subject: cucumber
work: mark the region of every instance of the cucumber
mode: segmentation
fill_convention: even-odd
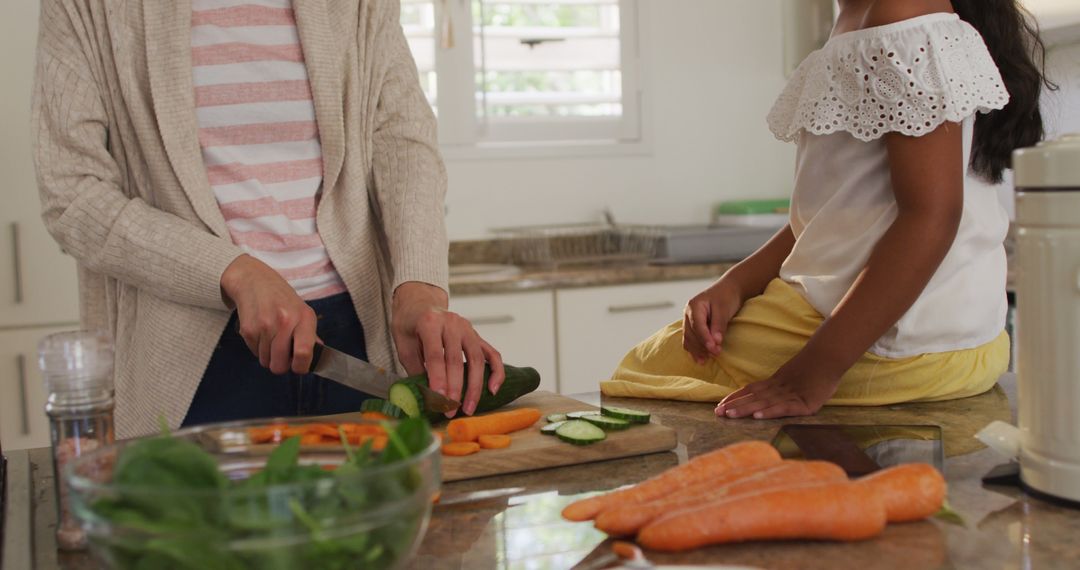
[[[595,414],[584,416],[581,419],[599,427],[607,431],[615,431],[627,429],[631,426],[630,422],[622,419]]]
[[[533,368],[504,365],[505,379],[497,394],[492,394],[487,386],[491,368],[485,364],[484,375],[484,387],[475,411],[477,414],[496,410],[537,389],[540,383],[540,374]],[[395,389],[395,387],[421,383],[428,386],[428,379],[426,373],[401,379],[390,387],[389,401],[403,410],[408,417],[427,416],[431,422],[446,418],[440,414],[428,414],[425,408],[422,396],[417,389]],[[462,392],[456,400],[463,401],[467,385],[463,383]],[[466,365],[466,375],[468,370],[468,363]]]
[[[550,423],[558,423],[566,421],[568,418],[566,414],[552,414],[547,416],[546,420]]]
[[[426,414],[423,404],[423,397],[420,391],[413,383],[405,382],[397,382],[390,386],[388,395],[389,403],[400,409],[406,417],[413,418],[420,417]]]
[[[566,416],[570,419],[580,419],[585,416],[594,415],[599,415],[599,412],[596,410],[589,410],[587,411],[579,411],[567,413]]]
[[[575,445],[589,445],[604,440],[606,436],[605,432],[600,428],[586,421],[580,420],[568,420],[556,429],[556,435],[562,440]]]
[[[556,435],[556,432],[560,426],[567,422],[565,421],[561,421],[550,423],[541,428],[540,432],[544,435]]]
[[[395,419],[400,418],[405,416],[405,412],[399,407],[385,400],[379,399],[370,399],[363,401],[360,408],[361,412],[375,412],[380,413]]]
[[[601,415],[621,419],[636,424],[645,424],[650,423],[651,413],[625,408],[609,406],[605,406],[601,408]]]

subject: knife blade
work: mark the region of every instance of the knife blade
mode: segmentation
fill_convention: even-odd
[[[390,386],[400,378],[392,372],[322,344],[315,344],[310,372],[321,377],[334,381],[358,391],[383,399],[388,398]],[[458,409],[461,403],[445,397],[422,384],[416,384],[423,397],[425,409],[432,412],[444,413]]]

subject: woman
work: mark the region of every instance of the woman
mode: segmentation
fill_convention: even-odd
[[[427,371],[433,389],[457,398],[464,382],[469,386],[461,411],[472,414],[484,383],[482,362],[494,368],[487,388],[497,391],[503,378],[499,354],[464,319],[447,311],[447,241],[443,218],[445,172],[437,149],[434,117],[419,86],[416,69],[401,29],[397,1],[185,0],[176,1],[42,0],[34,113],[38,178],[46,227],[78,264],[83,325],[110,330],[116,340],[116,432],[121,438],[154,432],[161,413],[171,426],[254,417],[355,411],[364,396],[307,374],[314,343],[320,341],[380,365],[414,373]]]

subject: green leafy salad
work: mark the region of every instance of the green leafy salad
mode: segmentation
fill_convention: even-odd
[[[373,452],[370,439],[363,447],[350,447],[343,433],[346,460],[331,470],[322,465],[301,463],[299,436],[283,441],[268,457],[263,468],[244,479],[233,479],[220,469],[216,458],[192,441],[167,434],[134,442],[121,450],[115,464],[110,485],[76,500],[92,544],[114,569],[258,569],[315,568],[324,569],[389,568],[407,556],[424,523],[438,485],[438,470],[424,462],[438,460],[438,453],[410,462],[432,446],[432,433],[426,420],[417,418],[384,425],[389,440],[383,452]]]

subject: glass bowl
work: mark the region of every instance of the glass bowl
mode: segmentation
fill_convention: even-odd
[[[298,465],[309,466],[300,480],[281,484],[261,473],[275,444],[254,445],[247,436],[249,428],[285,423],[292,426],[323,422],[291,418],[217,424],[179,430],[171,436],[186,443],[172,444],[157,463],[133,464],[140,452],[125,454],[141,442],[145,451],[148,440],[167,441],[161,437],[122,441],[74,459],[64,470],[73,512],[87,536],[91,550],[107,567],[116,569],[139,568],[172,569],[401,568],[413,554],[425,532],[440,485],[440,443],[434,436],[421,453],[389,464],[339,469],[348,459],[344,446],[301,446]],[[114,481],[113,472],[119,470],[125,480]],[[380,425],[370,421],[348,421],[355,424]]]

